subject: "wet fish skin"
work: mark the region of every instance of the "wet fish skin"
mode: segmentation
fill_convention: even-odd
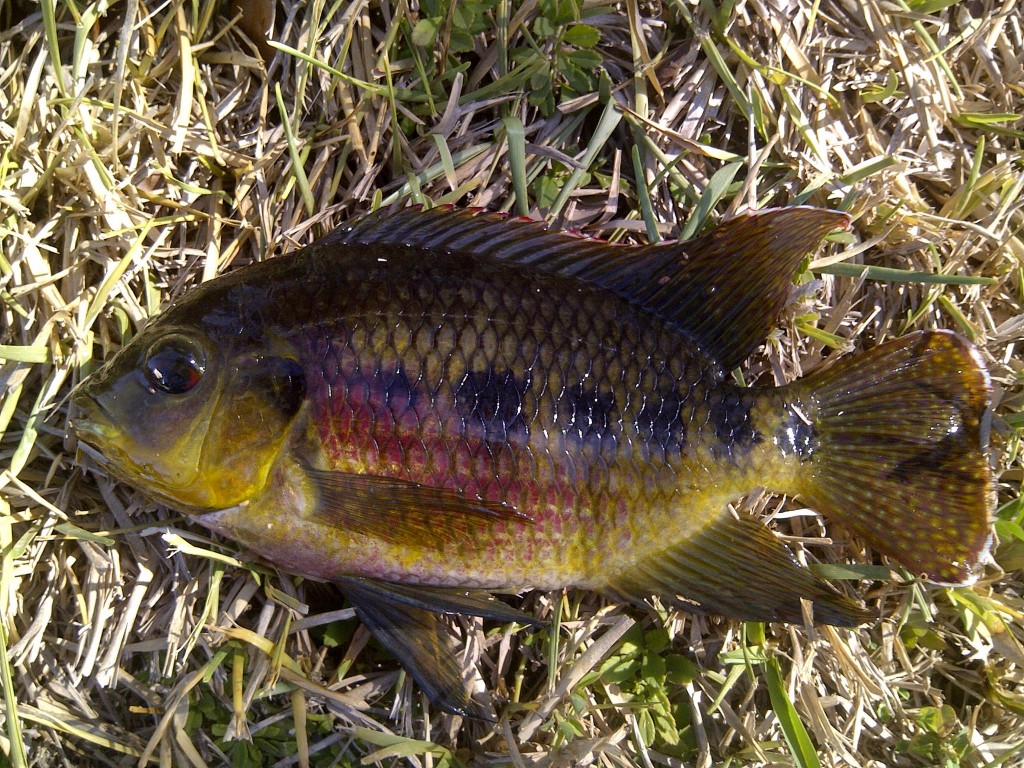
[[[306,362],[309,411],[300,464],[347,477],[337,495],[351,496],[356,476],[397,478],[431,488],[453,489],[467,498],[503,502],[529,517],[453,520],[441,533],[407,522],[416,509],[403,509],[404,525],[384,527],[375,512],[361,525],[357,508],[329,517],[334,549],[328,558],[293,552],[287,561],[309,575],[329,579],[352,572],[377,578],[493,588],[599,587],[605,573],[662,537],[682,538],[687,526],[702,525],[708,496],[716,509],[754,483],[749,475],[761,471],[776,451],[753,452],[752,396],[722,381],[721,374],[675,331],[601,292],[558,277],[527,275],[506,265],[465,275],[455,259],[389,250],[386,257],[373,251],[347,261],[343,277],[317,282],[326,295],[347,297],[342,321],[304,321],[296,342],[297,358]],[[205,517],[203,523],[229,526],[231,537],[262,536],[280,518],[280,502],[266,503],[266,525],[254,526],[255,500],[241,512]],[[690,512],[676,508],[680,484],[688,488]],[[551,327],[573,328],[573,334],[553,335]],[[226,521],[230,517],[244,518],[241,526]],[[306,496],[315,507],[316,489]],[[561,302],[570,290],[576,301]]]
[[[914,570],[938,582],[973,580],[988,546],[992,483],[985,455],[989,384],[977,351],[953,333],[917,333],[784,388],[743,389],[724,375],[764,339],[784,301],[796,266],[827,232],[848,222],[844,214],[796,207],[736,219],[696,242],[669,247],[620,248],[545,232],[533,225],[463,212],[410,211],[366,217],[300,252],[241,269],[203,285],[170,307],[75,394],[79,434],[110,472],[293,573],[346,583],[357,609],[378,636],[407,646],[395,649],[438,703],[453,711],[473,711],[459,694],[458,672],[443,664],[445,636],[423,604],[438,604],[437,592],[412,605],[396,583],[457,590],[583,587],[635,602],[655,594],[684,607],[748,619],[802,621],[804,600],[812,601],[815,620],[852,626],[867,617],[856,604],[810,574],[760,522],[730,513],[727,502],[756,486],[799,494]]]

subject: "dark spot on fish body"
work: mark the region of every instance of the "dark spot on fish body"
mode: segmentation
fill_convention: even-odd
[[[395,353],[389,328],[382,319],[370,317],[364,320],[318,325],[299,341],[300,354],[307,362],[306,391],[325,450],[332,457],[357,453],[389,465],[409,463],[405,452],[418,440],[418,430],[408,429],[418,416],[418,409],[429,396]],[[399,439],[403,429],[407,434],[408,440]]]
[[[708,424],[717,440],[729,455],[746,452],[761,440],[761,435],[755,428],[751,414],[754,399],[749,394],[732,387],[718,387],[711,390],[709,394]]]
[[[375,378],[378,379],[384,402],[396,422],[402,419],[408,411],[416,409],[421,395],[407,375],[403,366],[400,362],[395,368],[380,371]]]
[[[643,401],[635,420],[637,432],[641,440],[651,441],[666,451],[676,452],[684,450],[687,439],[687,426],[684,419],[683,410],[687,397],[677,389],[667,387],[656,389],[643,393]]]
[[[564,431],[585,443],[605,440],[616,436],[621,423],[614,393],[610,391],[603,391],[594,386],[587,386],[583,381],[567,387],[559,402],[558,416],[560,425],[565,424]]]
[[[523,408],[525,395],[530,390],[531,376],[527,371],[523,377],[517,377],[511,370],[499,370],[489,366],[481,370],[471,370],[467,372],[455,392],[456,411],[467,425],[481,425],[486,440],[505,441],[512,433],[524,434],[528,431]]]

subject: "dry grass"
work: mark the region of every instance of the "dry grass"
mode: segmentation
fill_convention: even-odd
[[[258,51],[212,3],[102,3],[0,1],[0,372],[0,644],[8,662],[1,665],[0,764],[52,766],[158,765],[713,765],[1009,766],[1024,763],[1024,507],[1019,503],[1024,252],[1022,145],[1024,18],[1013,0],[821,2],[585,3],[582,29],[559,23],[571,2],[448,2],[290,3],[279,6],[271,37],[282,44],[266,69]],[[524,607],[558,624],[549,636],[464,623],[469,657],[479,659],[484,684],[510,700],[496,725],[422,714],[423,698],[371,642],[334,595],[236,559],[243,554],[111,480],[77,469],[67,430],[66,393],[168,299],[230,267],[308,242],[373,203],[422,199],[526,212],[609,238],[679,236],[740,207],[801,201],[846,208],[857,216],[853,235],[810,266],[816,281],[794,302],[781,333],[743,369],[746,380],[790,380],[831,347],[854,347],[920,327],[954,327],[980,344],[997,388],[993,459],[1000,475],[999,546],[985,579],[971,589],[936,589],[887,579],[863,584],[883,621],[856,631],[748,624],[604,606],[592,596],[530,595]],[[838,537],[829,548],[819,518],[787,504],[778,527],[828,562],[873,562],[857,543]],[[758,494],[744,503],[768,515],[778,499]],[[889,569],[868,566],[852,572],[871,578]],[[863,264],[905,272],[863,272]]]

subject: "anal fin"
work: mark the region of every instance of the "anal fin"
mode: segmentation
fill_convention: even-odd
[[[855,626],[869,620],[871,615],[852,600],[839,593],[799,564],[786,546],[763,524],[746,515],[736,516],[726,508],[720,517],[695,536],[647,557],[633,568],[608,582],[602,591],[617,598],[637,603],[655,594],[682,609],[725,616],[742,620],[803,622],[802,600],[811,600],[814,622],[843,626]]]
[[[355,587],[375,594],[379,600],[425,610],[436,614],[476,616],[498,621],[537,625],[542,623],[533,617],[500,601],[489,590],[409,584],[382,581],[360,577],[344,577],[337,582],[344,589]]]

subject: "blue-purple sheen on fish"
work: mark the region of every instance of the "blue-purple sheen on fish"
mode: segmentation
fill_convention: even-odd
[[[468,211],[408,209],[365,216],[301,251],[242,268],[204,284],[174,303],[75,393],[76,431],[108,471],[290,572],[340,584],[371,631],[402,660],[437,705],[454,712],[481,714],[466,692],[438,614],[459,613],[526,622],[531,619],[492,597],[490,590],[584,588],[635,603],[654,595],[681,608],[753,620],[802,621],[807,600],[815,621],[850,626],[870,618],[855,601],[813,575],[763,523],[731,510],[728,502],[758,486],[797,496],[924,579],[950,584],[972,582],[989,547],[993,488],[986,452],[990,386],[977,349],[952,332],[917,332],[843,359],[785,387],[739,387],[726,375],[763,343],[787,301],[796,268],[830,231],[850,226],[846,213],[795,206],[739,216],[694,241],[654,246],[618,246],[547,231],[539,224]]]

